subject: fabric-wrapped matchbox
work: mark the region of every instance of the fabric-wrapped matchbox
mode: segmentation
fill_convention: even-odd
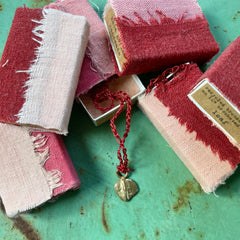
[[[109,35],[113,52],[113,57],[115,64],[115,69],[118,75],[123,75],[136,74],[163,69],[170,66],[190,61],[199,63],[203,63],[209,60],[219,51],[219,47],[209,29],[208,23],[199,5],[196,0],[183,0],[179,1],[173,0],[117,0],[108,0],[104,14],[104,19]]]
[[[80,181],[61,137],[61,136],[54,133],[44,132],[31,132],[33,131],[24,127],[0,123],[0,136],[1,140],[0,151],[1,164],[0,175],[0,197],[2,200],[6,213],[9,217],[13,217],[22,212],[30,210],[61,194],[62,194],[71,189],[76,189],[80,187]]]
[[[164,77],[160,76],[159,81],[150,93],[139,98],[139,106],[152,122],[198,181],[205,192],[208,193],[215,191],[220,184],[223,184],[228,177],[233,174],[240,160],[240,94],[240,78],[239,72],[240,66],[239,62],[240,54],[240,37],[232,43],[203,75],[196,64],[184,64],[173,69],[173,75],[171,80],[161,81]]]
[[[61,134],[67,134],[69,121],[81,67],[87,44],[89,29],[89,25],[85,17],[76,16],[53,9],[30,9],[25,7],[17,9],[12,24],[0,63],[0,121],[19,125],[32,126]]]

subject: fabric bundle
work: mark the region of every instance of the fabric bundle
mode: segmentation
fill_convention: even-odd
[[[89,26],[85,17],[75,16],[52,9],[29,9],[25,7],[17,9],[15,15],[9,35],[2,57],[0,64],[0,122],[31,126],[62,134],[67,134],[69,121],[80,71],[87,43]]]
[[[94,10],[90,5],[87,0],[66,0],[62,1],[58,1],[50,4],[45,8],[51,8],[60,10],[71,14],[85,16],[88,20],[90,24],[90,32],[86,54],[84,59],[77,89],[76,96],[85,93],[95,85],[100,82],[106,79],[115,74],[114,66],[111,58],[111,54],[108,45],[108,38],[106,30],[104,24]]]
[[[76,172],[60,136],[53,133],[46,133],[32,132],[27,128],[6,124],[0,124],[0,136],[1,140],[0,153],[1,158],[0,191],[0,196],[5,207],[6,213],[9,217],[13,217],[19,213],[29,210],[40,205],[54,197],[71,189],[80,187],[80,182]]]
[[[166,67],[190,61],[201,63],[208,61],[219,51],[219,47],[209,29],[208,23],[196,0],[186,0],[178,2],[174,0],[161,0],[157,1],[153,0],[145,0],[141,1],[135,0],[128,1],[124,0],[109,0],[105,9],[104,18],[110,38],[113,51],[113,57],[115,64],[115,71],[120,75],[125,75],[142,73],[166,68]]]
[[[212,192],[232,174],[240,161],[240,150],[215,122],[208,117],[201,109],[196,106],[190,98],[192,92],[203,80],[207,78],[209,82],[218,88],[223,96],[228,99],[235,105],[235,109],[240,109],[239,101],[240,79],[238,74],[239,62],[237,60],[239,56],[240,39],[238,39],[223,53],[207,72],[203,76],[196,64],[186,64],[184,68],[175,74],[171,80],[167,82],[159,82],[156,87],[148,95],[144,96],[139,99],[139,106],[152,122],[198,181],[205,192],[208,193]],[[205,97],[204,101],[209,101],[213,100],[211,96],[207,93],[200,89]],[[222,101],[214,99],[215,109],[218,108]],[[223,115],[224,110],[218,109]],[[239,114],[238,121],[240,121]]]

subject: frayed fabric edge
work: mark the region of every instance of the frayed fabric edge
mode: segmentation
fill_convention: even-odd
[[[226,184],[226,180],[234,174],[238,167],[237,165],[231,172],[229,172],[220,179],[219,179],[218,183],[213,186],[214,187],[208,188],[204,188],[201,184],[201,186],[205,193],[209,194],[211,193],[215,194],[213,195],[218,198],[220,196],[216,194],[217,187],[218,189],[221,185],[225,185]]]
[[[42,169],[44,175],[48,184],[51,194],[52,195],[54,189],[55,189],[63,185],[63,183],[61,183],[61,177],[62,173],[58,170],[54,170],[48,171],[44,168],[45,164],[50,157],[50,150],[48,146],[46,146],[47,140],[48,142],[48,137],[43,134],[39,133],[37,136],[33,136],[30,132],[30,135],[32,139],[35,153],[36,153],[39,159],[39,163]]]

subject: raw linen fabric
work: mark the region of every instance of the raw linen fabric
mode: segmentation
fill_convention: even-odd
[[[83,93],[85,93],[95,85],[100,82],[106,79],[115,74],[114,65],[111,58],[111,54],[108,45],[108,38],[106,30],[104,24],[87,0],[64,0],[52,3],[46,6],[46,8],[52,8],[56,9],[76,15],[85,16],[88,20],[90,24],[90,32],[86,54],[84,59],[77,89],[76,96],[78,96]]]
[[[74,168],[66,149],[60,136],[54,133],[32,132],[27,128],[1,123],[0,126],[0,136],[1,140],[0,153],[1,158],[0,191],[0,197],[5,207],[6,213],[9,217],[15,217],[18,213],[27,211],[38,206],[55,197],[71,189],[77,189],[80,185],[80,181]]]
[[[238,91],[239,93],[239,76],[234,78],[228,78],[228,72],[236,72],[238,66],[234,62],[239,56],[235,47],[236,57],[230,57],[233,52],[229,53],[229,48],[223,54],[203,76],[196,64],[189,64],[188,69],[179,73],[170,81],[166,83],[161,82],[151,93],[139,99],[139,106],[153,123],[191,172],[198,181],[205,192],[208,193],[215,191],[217,187],[225,181],[235,170],[240,160],[240,152],[238,148],[231,143],[224,133],[209,120],[209,118],[200,111],[187,96],[198,83],[210,73],[211,75],[210,81],[216,79],[217,86],[225,86],[221,89],[226,94],[231,87],[231,83],[236,80],[238,83],[233,83],[234,86],[238,85]],[[217,71],[219,74],[219,78],[215,78]],[[239,105],[239,95],[238,98]]]
[[[196,0],[185,0],[181,1],[171,0],[166,1],[162,0],[108,0],[105,10],[104,18],[109,8],[112,8],[115,14],[115,19],[119,36],[119,40],[126,60],[121,69],[119,68],[114,54],[113,59],[115,63],[115,71],[120,75],[137,74],[162,69],[173,65],[190,61],[194,61],[200,63],[206,62],[210,59],[219,51],[219,47],[209,29],[208,23]]]
[[[62,134],[67,134],[69,121],[80,71],[87,43],[89,25],[85,17],[75,16],[52,9],[47,9],[43,11],[40,9],[29,9],[25,7],[17,9],[13,21],[4,51],[0,63],[0,121],[10,123],[21,125],[33,126]]]

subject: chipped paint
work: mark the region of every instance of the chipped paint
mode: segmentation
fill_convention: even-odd
[[[11,219],[13,222],[13,227],[19,231],[22,235],[26,237],[26,239],[31,240],[41,240],[40,234],[39,234],[38,230],[33,227],[29,222],[20,216],[19,217]]]
[[[240,13],[240,11],[237,11],[234,15],[232,19],[232,21],[236,21],[239,17]]]
[[[189,202],[190,196],[192,193],[197,194],[202,194],[203,192],[200,186],[195,179],[191,180],[192,181],[187,180],[184,185],[177,188],[177,195],[173,194],[173,195],[176,199],[176,201],[173,205],[173,210],[176,212],[178,212],[181,208],[189,206]],[[192,211],[192,208],[190,204],[190,208]]]
[[[4,6],[2,2],[0,0],[0,11],[3,11],[4,10]]]
[[[84,207],[82,205],[80,209],[80,214],[83,215],[85,215],[84,211]]]
[[[104,198],[102,205],[102,223],[106,232],[109,233],[110,231],[110,230],[107,220],[105,210],[105,204],[108,188],[107,186],[105,191]]]
[[[41,238],[39,232],[36,228],[32,226],[30,222],[27,221],[27,220],[20,216],[19,216],[15,218],[8,218],[13,224],[13,225],[12,229],[16,229],[17,230],[28,240],[41,240]],[[3,214],[6,215],[5,209],[2,203],[0,201],[0,209]]]

